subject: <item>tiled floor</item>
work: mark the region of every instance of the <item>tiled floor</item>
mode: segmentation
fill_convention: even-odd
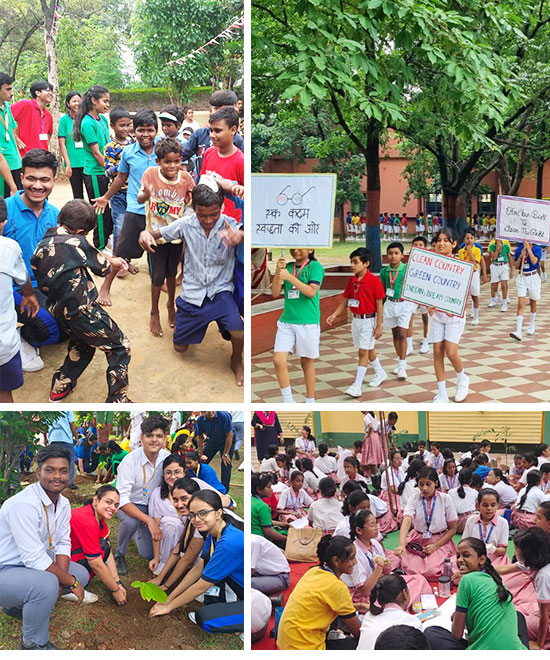
[[[550,341],[549,337],[550,315],[550,280],[543,284],[543,294],[538,306],[536,335],[530,337],[525,334],[529,321],[527,312],[524,324],[523,342],[519,342],[509,337],[510,331],[515,330],[515,282],[511,282],[509,311],[503,314],[499,307],[487,308],[490,292],[488,283],[482,287],[479,327],[467,324],[461,340],[460,352],[466,371],[470,378],[470,393],[466,401],[470,403],[497,401],[508,403],[537,403],[550,401]],[[390,334],[386,331],[376,346],[382,365],[390,377],[377,388],[370,388],[367,384],[372,377],[370,368],[365,379],[361,401],[383,400],[389,402],[424,403],[431,402],[437,390],[431,352],[422,356],[418,352],[422,323],[418,314],[415,323],[415,352],[408,357],[407,380],[399,380],[389,372],[397,365]],[[323,333],[321,337],[321,355],[316,364],[317,388],[316,401],[351,403],[355,400],[343,393],[356,377],[357,353],[353,347],[349,324]],[[252,358],[252,401],[282,402],[269,351]],[[302,403],[305,399],[305,388],[298,358],[292,356],[288,361],[295,400]],[[447,362],[447,386],[450,399],[454,396],[456,376]]]

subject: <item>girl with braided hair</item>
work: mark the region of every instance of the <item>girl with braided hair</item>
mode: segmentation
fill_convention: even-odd
[[[451,632],[439,626],[428,627],[425,632],[432,650],[526,650],[528,643],[524,616],[515,609],[510,592],[506,588],[487,555],[486,544],[478,538],[466,537],[457,546],[457,565],[461,576],[456,599],[456,609],[453,619]],[[468,640],[462,639],[466,628],[468,632]]]

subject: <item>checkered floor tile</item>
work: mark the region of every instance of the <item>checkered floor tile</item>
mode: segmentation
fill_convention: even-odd
[[[538,304],[536,335],[530,336],[525,335],[529,322],[528,311],[525,316],[523,342],[518,342],[508,335],[516,326],[516,298],[515,281],[511,282],[509,311],[502,313],[500,307],[488,308],[490,292],[489,285],[483,285],[480,303],[480,324],[476,326],[467,325],[461,340],[460,353],[466,371],[470,378],[470,393],[466,401],[470,403],[497,401],[508,403],[537,403],[550,401],[550,371],[549,366],[550,280],[543,285],[543,295]],[[365,379],[361,401],[383,400],[389,402],[430,403],[437,391],[431,353],[419,355],[421,319],[417,314],[415,321],[414,353],[407,357],[407,380],[400,380],[390,374],[397,362],[390,335],[387,330],[375,346],[381,362],[389,377],[379,388],[369,388],[367,382],[373,377],[370,368]],[[352,345],[350,324],[322,333],[320,357],[316,363],[316,401],[353,403],[352,398],[344,394],[355,378],[357,354]],[[265,352],[252,358],[252,401],[278,402],[282,400],[273,369],[271,352]],[[292,355],[289,359],[289,371],[295,400],[302,403],[305,399],[305,388],[298,358]],[[449,363],[446,363],[448,392],[452,403],[457,378]]]

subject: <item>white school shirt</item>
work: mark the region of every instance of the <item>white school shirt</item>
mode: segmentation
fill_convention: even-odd
[[[517,493],[513,487],[507,484],[502,481],[500,481],[493,485],[487,484],[486,487],[489,487],[497,491],[499,495],[499,507],[505,507],[515,502],[517,498]]]
[[[130,417],[130,430],[129,445],[131,452],[139,448],[141,444],[141,425],[147,415],[147,412],[133,411]]]
[[[433,454],[427,450],[425,450],[422,455],[422,459],[425,464],[427,465],[431,465],[433,460]],[[420,455],[419,451],[416,454]]]
[[[538,466],[539,471],[541,467],[544,463],[549,463],[550,461],[550,459],[547,458],[543,456],[539,456],[541,457],[538,457]]]
[[[442,488],[448,491],[454,488],[458,488],[460,484],[458,478],[458,474],[456,473],[451,477],[443,473],[439,474],[439,481]]]
[[[414,479],[409,479],[405,484],[403,491],[400,496],[400,506],[402,511],[404,511],[406,505],[411,496],[416,492],[419,492]]]
[[[448,530],[448,523],[452,521],[456,521],[458,517],[452,499],[445,493],[436,493],[431,503],[431,509],[427,518],[433,513],[429,530],[433,534],[444,532]],[[414,529],[418,532],[422,533],[428,530],[422,503],[423,499],[419,490],[412,495],[408,501],[404,511],[404,516],[408,516],[412,518]]]
[[[350,517],[346,515],[340,523],[339,523],[334,532],[333,536],[343,536],[350,539]],[[379,532],[376,540],[380,542],[383,540],[383,535]]]
[[[327,454],[321,458],[320,456],[315,459],[313,464],[315,469],[321,472],[325,475],[327,475],[337,470],[337,463],[335,458]]]
[[[251,561],[251,570],[257,570],[260,575],[277,575],[286,573],[290,573],[290,567],[286,558],[282,550],[266,538],[252,533],[251,538],[251,547],[250,551]]]
[[[356,550],[356,562],[352,574],[342,574],[340,579],[350,588],[352,588],[363,585],[373,573],[374,569],[371,563],[375,566],[374,562],[374,558],[378,556],[385,559],[385,553],[383,548],[374,538],[371,542],[372,546],[371,551],[366,554],[355,539],[354,543]]]
[[[550,481],[546,482],[545,483],[544,478],[541,481],[540,486],[539,486],[542,492],[547,495],[550,495]]]
[[[544,493],[540,489],[539,487],[532,487],[527,495],[525,502],[521,510],[528,513],[535,513],[537,508],[541,503],[547,499]],[[526,490],[526,487],[520,491],[515,504],[517,510],[519,510],[520,502],[521,499]]]
[[[503,517],[495,514],[493,520],[486,524],[481,521],[479,514],[474,514],[467,519],[463,533],[461,538],[473,537],[482,540],[486,543],[490,543],[498,547],[507,546],[509,538],[509,526],[507,520]]]
[[[338,446],[337,449],[338,452],[337,469],[336,468],[338,480],[339,479],[341,483],[346,475],[344,468],[344,459],[350,456],[353,456],[353,452],[350,450],[344,450],[342,447]]]
[[[533,465],[533,466],[525,470],[524,471],[520,478],[519,482],[525,486],[527,485],[527,475],[530,471],[538,469],[538,465]]]
[[[68,499],[59,494],[56,507],[39,483],[35,483],[28,486],[22,491],[8,498],[0,510],[0,565],[22,566],[38,570],[46,570],[52,563],[52,554],[70,556],[71,552],[70,529],[71,508]],[[49,550],[49,538],[50,534],[52,539],[52,550]]]
[[[410,456],[406,456],[403,460],[401,467],[405,475],[408,469],[410,460]]]
[[[537,600],[539,603],[546,604],[550,603],[550,564],[548,564],[537,571],[534,580],[534,585],[537,596]]]
[[[365,615],[361,624],[360,635],[357,650],[373,650],[379,635],[389,628],[395,625],[405,625],[415,629],[422,630],[422,625],[420,621],[417,617],[402,610],[400,606],[394,603],[388,603],[381,614],[375,615],[369,612]]]
[[[344,519],[344,517],[341,511],[342,505],[339,500],[332,498],[326,498],[322,497],[312,503],[309,509],[308,518],[314,528],[318,528],[326,530],[335,530]],[[347,535],[349,536],[349,529]]]
[[[150,494],[162,481],[162,464],[164,459],[171,454],[166,449],[160,449],[154,466],[146,456],[143,447],[139,447],[123,458],[119,465],[117,473],[117,489],[120,495],[120,508],[129,503],[147,505]]]
[[[307,471],[303,473],[304,479],[304,488],[311,488],[316,493],[319,489],[318,485],[319,479],[312,471]]]
[[[363,421],[365,433],[369,432],[369,428],[371,425],[374,432],[379,432],[380,425],[378,419],[374,416],[370,415],[370,413],[368,413],[364,416]]]
[[[378,518],[384,515],[388,512],[388,505],[380,498],[376,496],[370,494],[368,495],[370,502],[370,509],[377,519]]]
[[[263,458],[260,464],[260,472],[268,472],[272,473],[278,471],[277,463],[274,457],[268,458]]]
[[[402,469],[388,468],[388,475],[385,470],[382,472],[381,481],[381,486],[380,486],[382,490],[388,490],[388,481],[387,476],[389,479],[389,483],[397,488],[404,480],[406,475]]]
[[[315,444],[312,440],[303,438],[302,436],[295,439],[295,446],[297,451],[299,450],[303,452],[314,453],[316,448]]]
[[[297,511],[305,507],[309,507],[313,501],[311,498],[303,488],[301,488],[297,497],[289,486],[281,492],[278,504],[277,509],[282,510],[292,510]]]
[[[353,481],[359,482],[363,482],[368,484],[367,479],[363,476],[361,474],[357,473],[355,478]],[[343,487],[345,483],[351,480],[348,476],[344,471],[344,476],[341,480],[341,482],[340,486]]]
[[[273,609],[272,603],[269,597],[258,590],[253,588],[250,590],[251,612],[251,631],[253,634],[262,630],[267,626]]]
[[[20,348],[20,336],[17,330],[17,315],[13,300],[13,282],[21,286],[25,286],[28,276],[27,269],[23,260],[22,251],[18,243],[10,238],[0,236],[0,365],[4,365],[16,355]]]
[[[448,493],[452,500],[457,514],[462,514],[471,512],[475,512],[478,493],[476,490],[467,485],[464,485],[465,498],[460,498],[458,492],[458,488],[451,489]]]
[[[432,457],[430,462],[429,465],[433,467],[437,470],[439,469],[443,469],[444,464],[445,460],[442,454],[440,452],[437,457],[433,454],[431,454]]]

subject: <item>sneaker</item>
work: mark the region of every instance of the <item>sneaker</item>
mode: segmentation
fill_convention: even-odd
[[[407,377],[407,375],[406,368],[401,366],[397,368],[397,377],[400,379],[406,379]]]
[[[510,331],[509,336],[519,341],[522,341],[522,334],[517,332],[511,332]]]
[[[406,356],[408,356],[413,353],[413,347],[407,346],[406,352]]]
[[[240,460],[240,457],[239,450],[235,449],[237,450],[234,450],[234,456],[236,460]]]
[[[21,634],[20,641],[20,650],[62,650],[55,646],[49,641],[45,643],[47,644],[41,645],[36,644],[26,645],[23,641],[23,637]]]
[[[345,394],[352,397],[357,398],[361,396],[362,394],[362,390],[360,386],[356,386],[354,382],[345,392]]]
[[[378,387],[383,381],[387,379],[387,373],[384,371],[380,372],[377,372],[369,383],[369,387]]]
[[[92,593],[85,590],[84,593],[84,597],[81,603],[84,604],[89,604],[94,603],[98,601],[98,596]],[[61,598],[68,601],[77,602],[78,598],[73,592],[66,594],[62,595]]]
[[[76,383],[71,383],[68,388],[59,393],[54,393],[56,392],[51,391],[49,401],[51,403],[58,403],[62,401],[68,397],[76,388]]]
[[[488,303],[487,307],[491,308],[496,306],[496,302],[495,300],[491,300],[489,304]]]
[[[419,352],[420,354],[424,354],[428,353],[430,349],[430,345],[428,339],[426,338],[422,340]]]
[[[476,326],[479,325],[479,318],[472,318],[471,323],[472,326]]]
[[[543,274],[542,272],[541,280],[542,282],[546,282],[547,280],[547,274],[545,271]]]
[[[465,400],[468,395],[469,391],[469,385],[470,381],[468,376],[457,381],[456,389],[454,398],[455,402],[461,402]]]
[[[118,574],[121,575],[127,575],[127,572],[128,573],[126,564],[125,557],[121,555],[115,555],[115,562]]]
[[[439,393],[433,398],[433,403],[449,403],[449,399],[448,396],[445,396]]]
[[[507,312],[508,310],[508,305],[505,301],[502,305],[501,310],[499,311],[503,312]]]
[[[195,611],[192,611],[188,613],[188,619],[194,623],[195,625],[196,623],[196,615]]]
[[[399,368],[397,365],[392,371],[391,373],[394,375],[397,375],[399,370]]]
[[[528,329],[526,334],[529,335],[534,335],[536,330],[535,327],[531,327],[531,325]]]
[[[32,346],[21,337],[20,352],[22,363],[22,370],[28,372],[35,372],[44,368],[44,363],[40,357],[38,348]]]

